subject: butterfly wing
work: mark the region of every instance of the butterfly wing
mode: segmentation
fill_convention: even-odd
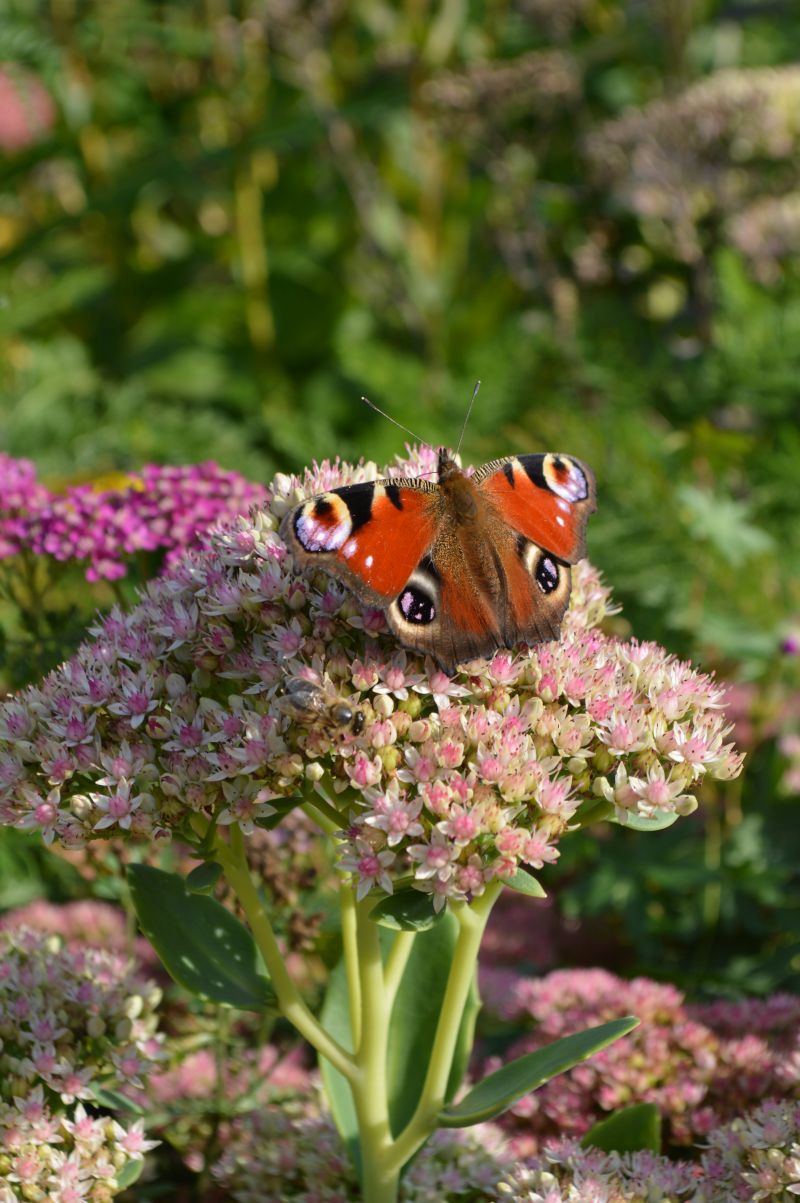
[[[301,568],[319,567],[339,579],[368,604],[384,608],[398,597],[434,540],[437,524],[438,487],[429,481],[408,479],[399,482],[385,481],[364,482],[335,489],[306,501],[287,514],[282,523],[280,533]]]
[[[585,533],[588,517],[596,507],[596,487],[592,472],[577,459],[564,455],[550,453],[506,458],[484,465],[474,476],[480,495],[486,498],[494,515],[489,524],[497,561],[501,599],[498,603],[505,647],[521,642],[536,643],[559,637],[561,621],[569,603],[571,584],[570,567],[585,555]]]
[[[483,465],[474,476],[481,495],[489,499],[505,523],[532,543],[567,564],[573,564],[585,556],[585,530],[589,515],[596,507],[596,488],[593,474],[583,463],[569,456],[549,453],[505,458]]]

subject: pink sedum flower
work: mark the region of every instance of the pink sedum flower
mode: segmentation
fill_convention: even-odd
[[[0,1201],[55,1200],[64,1203],[106,1201],[121,1191],[115,1177],[129,1160],[140,1160],[156,1143],[145,1138],[141,1120],[128,1128],[105,1115],[88,1113],[85,1103],[97,1109],[97,1088],[129,1089],[140,1081],[133,1069],[149,1071],[163,1059],[155,1012],[161,991],[136,977],[129,962],[117,955],[80,946],[62,947],[57,938],[24,928],[0,930]]]

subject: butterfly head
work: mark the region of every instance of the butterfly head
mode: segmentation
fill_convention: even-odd
[[[451,505],[457,520],[464,523],[474,522],[478,515],[478,507],[474,485],[464,473],[454,458],[451,457],[445,448],[440,448],[438,454],[438,483]]]
[[[442,447],[438,449],[438,481],[441,486],[452,480],[463,475],[462,471],[455,459],[451,456],[446,448]]]

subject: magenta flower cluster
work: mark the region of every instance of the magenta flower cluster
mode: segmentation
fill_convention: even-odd
[[[96,949],[60,947],[58,939],[21,928],[0,933],[0,1203],[46,1199],[54,1203],[105,1203],[121,1190],[116,1178],[128,1161],[141,1159],[154,1144],[145,1138],[141,1120],[125,1127],[109,1117],[92,1117],[85,1106],[96,1106],[97,1090],[142,1087],[143,1077],[163,1058],[155,1011],[161,992],[136,977],[124,959]]]
[[[230,519],[267,500],[267,490],[211,463],[185,466],[149,465],[125,477],[120,488],[98,488],[90,484],[72,486],[63,493],[52,493],[37,481],[34,467],[28,460],[17,460],[0,453],[0,559],[26,549],[38,556],[48,556],[60,562],[85,561],[87,580],[118,579],[127,575],[129,559],[139,552],[165,552],[168,560],[203,542],[210,527]]]
[[[800,997],[779,994],[765,1000],[688,1005],[675,987],[643,978],[626,981],[601,969],[555,971],[542,978],[518,977],[509,972],[489,970],[482,975],[482,995],[489,1010],[505,1020],[531,1025],[533,1030],[508,1048],[509,1060],[575,1031],[630,1013],[641,1019],[640,1027],[587,1062],[558,1077],[516,1104],[503,1121],[518,1152],[530,1153],[558,1135],[582,1136],[594,1123],[620,1107],[642,1102],[656,1103],[666,1124],[666,1137],[672,1146],[685,1146],[703,1139],[715,1127],[738,1116],[760,1099],[795,1097],[800,1090]]]
[[[654,645],[611,638],[597,628],[610,609],[608,591],[585,560],[574,572],[573,595],[560,642],[475,661],[450,678],[429,661],[403,651],[387,630],[382,612],[366,609],[326,575],[298,576],[275,528],[294,501],[338,484],[376,476],[375,467],[324,463],[300,481],[279,476],[270,491],[270,507],[213,534],[202,553],[185,558],[147,588],[130,614],[113,609],[71,661],[0,708],[0,821],[74,847],[100,835],[156,839],[185,831],[193,815],[251,832],[283,796],[321,797],[341,815],[339,868],[352,875],[360,898],[372,890],[391,893],[399,880],[433,896],[435,906],[480,895],[489,881],[557,860],[559,838],[576,824],[581,803],[590,800],[616,820],[691,814],[703,779],[735,777],[742,761],[730,743],[718,685]],[[315,713],[305,717],[286,711],[286,682],[299,677],[361,711],[363,725],[333,728]],[[427,451],[388,471],[406,474],[432,469]]]

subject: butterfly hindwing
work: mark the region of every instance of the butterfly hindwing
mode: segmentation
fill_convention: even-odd
[[[549,453],[511,457],[482,465],[473,477],[482,495],[490,499],[502,521],[536,545],[566,563],[575,563],[585,555],[585,530],[589,514],[595,509],[596,488],[593,473],[583,464],[571,456]]]
[[[319,567],[342,581],[368,603],[384,607],[397,597],[430,546],[436,531],[437,488],[426,481],[405,480],[401,482],[375,481],[345,486],[314,497],[294,509],[282,521],[281,534],[299,566],[305,568]]]

